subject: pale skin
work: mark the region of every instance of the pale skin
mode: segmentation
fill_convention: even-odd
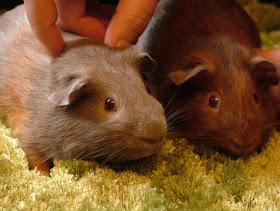
[[[114,47],[125,46],[136,42],[138,38],[145,29],[152,16],[158,1],[156,0],[120,0],[116,7],[109,5],[100,5],[97,0],[24,0],[25,7],[30,24],[35,34],[47,49],[48,54],[53,58],[55,58],[63,52],[64,46],[64,41],[59,30],[59,28],[72,32],[79,35],[92,38],[103,41],[104,43]]]
[[[275,64],[279,66],[277,67],[280,68],[280,48],[276,49],[260,50],[258,52],[261,56],[270,61],[275,63]],[[277,85],[275,85],[270,87],[272,95],[276,105],[277,110],[280,114],[280,83]],[[278,68],[278,73],[277,73],[279,76],[280,78],[280,71]]]

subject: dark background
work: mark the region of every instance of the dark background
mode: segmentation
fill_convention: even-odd
[[[0,5],[0,9],[10,9],[14,7],[19,4],[22,4],[23,2],[23,0],[1,0]],[[267,3],[273,3],[280,7],[280,0],[260,0],[260,2]],[[99,2],[101,2],[105,4],[115,4],[119,1],[117,0],[99,0]]]
[[[1,0],[0,5],[0,9],[11,9],[16,6],[23,3],[23,0]],[[104,4],[117,4],[118,0],[97,0],[100,2]]]
[[[277,5],[278,6],[280,6],[280,0],[260,0],[260,2],[267,3],[273,3]]]
[[[21,0],[4,0],[4,1],[2,0],[0,3],[0,8],[3,9],[10,9],[14,7],[19,4],[23,3],[23,1]]]

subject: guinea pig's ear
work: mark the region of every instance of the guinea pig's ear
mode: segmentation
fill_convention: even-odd
[[[141,53],[139,56],[140,68],[141,74],[145,82],[151,82],[153,77],[153,74],[156,68],[157,64],[155,60],[150,56],[146,53]]]
[[[198,66],[190,70],[178,70],[168,73],[168,76],[174,84],[178,86],[182,84],[195,76],[203,70],[206,68],[201,65]]]
[[[275,85],[279,83],[280,78],[279,74],[277,74],[278,67],[273,63],[261,57],[256,57],[252,60],[253,64],[253,68],[251,74],[252,78],[263,84],[270,85]]]
[[[70,84],[58,90],[53,92],[48,98],[49,101],[57,106],[67,106],[69,105],[83,94],[86,86],[88,83],[88,78],[86,77],[74,77],[76,78],[72,79]]]

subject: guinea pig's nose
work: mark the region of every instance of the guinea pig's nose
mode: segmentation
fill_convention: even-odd
[[[143,141],[150,145],[155,145],[162,144],[165,138],[167,131],[167,123],[164,115],[161,115],[161,113],[153,111],[154,110],[147,109],[138,116],[137,120],[137,124],[135,128],[135,134]],[[154,147],[156,146],[151,146]]]
[[[235,155],[240,156],[248,155],[249,154],[255,149],[256,141],[255,139],[248,139],[250,138],[245,139],[239,138],[240,139],[235,139],[231,141],[231,144],[234,150],[233,149]]]
[[[150,134],[152,135],[148,137],[145,137],[144,140],[145,142],[154,145],[152,144],[157,144],[164,141],[166,136],[166,133],[165,133],[160,136],[155,132],[154,134]]]

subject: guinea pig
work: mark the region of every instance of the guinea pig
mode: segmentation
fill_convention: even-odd
[[[61,56],[50,62],[43,47],[34,36],[28,23],[24,9],[22,5],[4,14],[0,19],[0,114],[14,130],[29,161],[30,169],[36,168],[43,175],[49,175],[50,165],[54,158],[63,159],[71,158],[91,160],[96,159],[105,162],[114,162],[132,160],[151,155],[160,151],[167,130],[167,126],[162,105],[152,96],[148,92],[141,75],[141,69],[148,68],[151,72],[156,64],[148,55],[139,51],[136,47],[120,48],[111,48],[100,42],[63,32],[63,36],[65,40],[65,50]]]
[[[164,106],[168,122],[174,127],[180,129],[184,136],[194,143],[202,143],[214,146],[234,156],[241,156],[246,155],[261,147],[267,140],[277,122],[275,108],[270,95],[269,86],[279,82],[279,78],[276,74],[277,66],[261,57],[255,52],[255,48],[260,48],[260,39],[258,30],[255,23],[236,1],[230,0],[161,0],[155,13],[146,30],[139,40],[138,45],[155,59],[157,63],[157,67],[152,77],[158,99]]]

